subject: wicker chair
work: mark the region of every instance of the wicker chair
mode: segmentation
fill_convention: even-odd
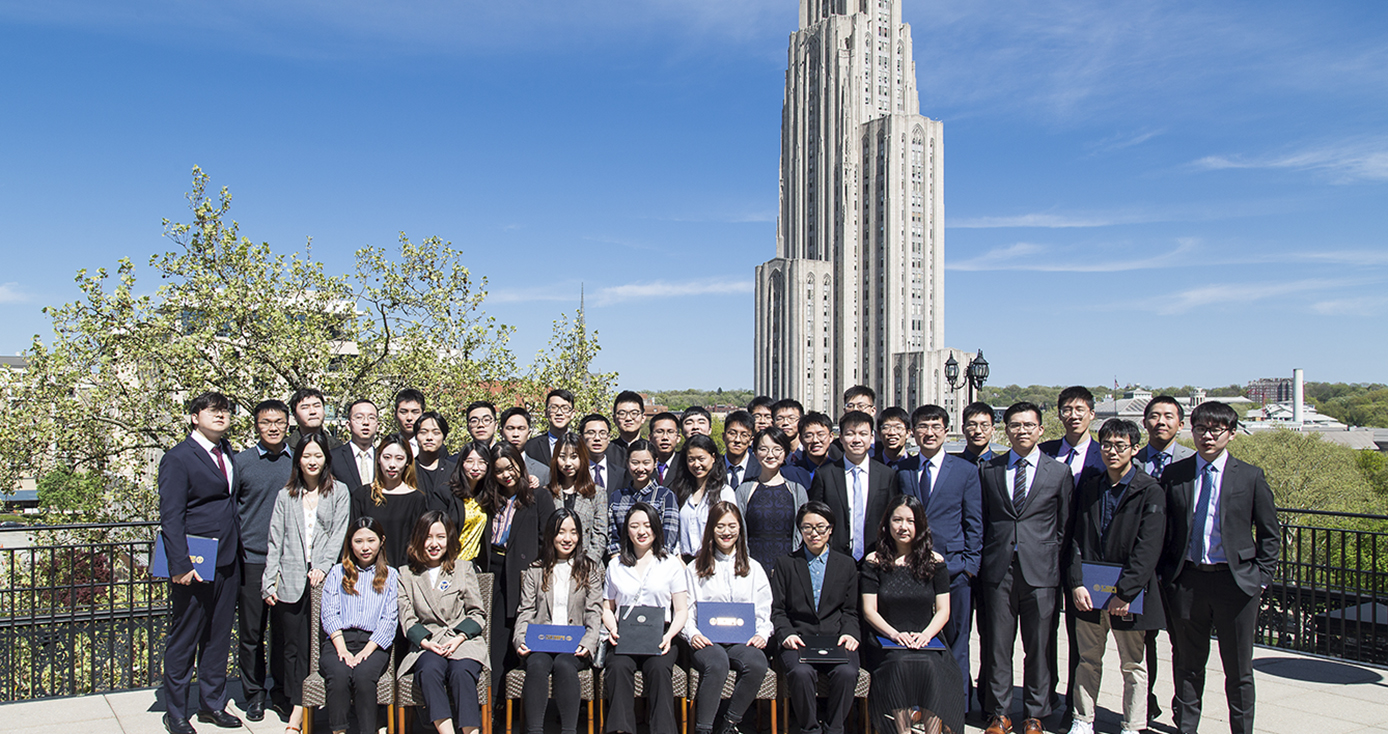
[[[596,703],[599,678],[594,669],[591,667],[579,672],[580,700],[588,702],[588,734],[595,734],[596,718]],[[513,701],[522,698],[526,674],[524,670],[512,670],[506,673],[505,682],[506,708],[506,734],[512,734],[513,716]],[[550,682],[550,692],[552,696],[552,676]]]
[[[326,705],[326,683],[319,670],[322,637],[321,628],[321,600],[323,590],[321,586],[311,588],[310,644],[309,673],[303,684],[303,703],[305,710],[303,725],[304,734],[312,734],[315,709]],[[378,678],[377,691],[377,703],[388,706],[388,734],[395,734],[395,686],[393,668],[389,668]],[[375,722],[371,722],[370,730],[375,731]]]
[[[417,679],[413,674],[406,679],[397,681],[395,706],[399,716],[395,731],[397,733],[410,731],[411,708],[425,705]],[[492,699],[491,674],[488,666],[484,665],[481,674],[478,679],[477,690],[481,711],[482,734],[492,734]],[[489,640],[493,597],[493,575],[489,573],[477,574],[484,613],[485,623],[480,634],[483,638]]]
[[[780,678],[775,670],[768,668],[756,696],[756,700],[767,700],[772,701],[771,709],[771,718],[772,734],[778,734],[778,711]],[[692,707],[700,685],[701,673],[691,666],[688,670],[688,684],[689,696],[686,703]],[[740,674],[735,670],[730,670],[723,687],[721,698],[728,699],[732,696]]]

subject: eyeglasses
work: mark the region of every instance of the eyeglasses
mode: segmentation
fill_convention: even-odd
[[[845,408],[850,411],[861,411],[865,412],[873,407],[872,403],[864,402],[853,402],[845,405]]]
[[[467,418],[467,425],[472,426],[485,426],[495,424],[495,419],[490,416],[483,416],[479,417]]]
[[[1197,436],[1204,436],[1217,437],[1230,429],[1223,427],[1213,427],[1202,425],[1194,425],[1192,429],[1193,434]]]
[[[1123,442],[1102,442],[1100,445],[1101,450],[1105,452],[1116,453],[1122,453],[1127,451],[1133,447],[1131,445]]]
[[[615,412],[615,417],[621,419],[629,419],[640,418],[643,414],[643,412],[639,410],[625,410]]]
[[[583,431],[582,436],[585,438],[605,438],[609,437],[609,431],[605,430],[600,430],[591,429]]]
[[[799,529],[805,535],[822,535],[826,533],[830,530],[830,526],[826,523],[822,523],[814,525],[807,524],[801,525]]]
[[[985,422],[968,422],[963,425],[964,430],[969,432],[978,431],[980,432],[992,429],[993,425],[991,422],[983,423]]]
[[[752,434],[745,431],[725,431],[724,434],[725,439],[744,441],[750,440],[752,438]]]
[[[740,530],[740,526],[736,523],[720,523],[714,526],[715,531],[720,532],[737,532]]]
[[[943,424],[938,422],[932,423],[920,423],[915,425],[915,430],[933,434],[945,433],[947,430]]]
[[[265,428],[284,428],[288,426],[287,420],[269,421],[261,420],[263,421],[257,421],[256,425]]]
[[[570,406],[560,405],[552,405],[547,407],[547,411],[553,414],[564,415],[572,414],[574,412],[574,408]]]
[[[1085,406],[1073,407],[1075,406],[1063,407],[1059,412],[1062,417],[1066,417],[1084,415],[1089,409]]]
[[[1039,427],[1039,423],[1031,422],[1020,423],[1018,422],[1007,423],[1007,429],[1010,431],[1034,431]]]
[[[764,445],[756,448],[756,453],[761,455],[776,456],[784,456],[786,452],[781,446],[768,446]]]

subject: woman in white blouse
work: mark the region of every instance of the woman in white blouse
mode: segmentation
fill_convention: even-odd
[[[686,439],[679,458],[671,488],[675,493],[680,506],[680,528],[679,553],[685,562],[692,561],[702,545],[710,507],[718,501],[736,502],[734,490],[726,486],[726,464],[712,439],[702,434],[695,434]]]
[[[701,551],[689,566],[691,603],[693,608],[683,632],[693,651],[693,667],[700,672],[701,680],[696,696],[695,734],[712,734],[722,692],[730,669],[737,669],[739,676],[718,734],[732,733],[754,700],[768,669],[766,646],[774,631],[770,618],[772,594],[767,575],[761,565],[750,558],[743,529],[742,517],[735,503],[720,501],[711,508]],[[754,605],[755,625],[749,640],[743,644],[721,644],[710,641],[699,628],[699,605],[705,602],[749,603]]]
[[[651,606],[664,609],[666,628],[660,642],[660,654],[635,656],[609,653],[606,658],[606,694],[610,701],[607,718],[606,732],[636,733],[634,674],[640,668],[649,708],[649,729],[652,734],[673,734],[677,731],[672,683],[672,670],[677,654],[672,641],[683,629],[687,619],[687,572],[682,562],[665,551],[660,515],[649,503],[637,502],[626,513],[620,554],[612,558],[608,565],[603,622],[612,643],[619,642],[618,618],[633,606]]]

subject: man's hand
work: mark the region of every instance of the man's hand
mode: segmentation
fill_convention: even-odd
[[[1073,588],[1072,595],[1077,609],[1082,612],[1088,612],[1093,610],[1092,600],[1086,587],[1082,586]]]
[[[859,644],[857,640],[850,636],[845,634],[840,637],[838,641],[839,645],[844,647],[848,651],[852,652],[857,650]]]
[[[1107,610],[1111,615],[1122,616],[1129,614],[1130,603],[1124,602],[1116,595],[1111,596],[1106,606]]]
[[[805,645],[804,641],[797,635],[792,634],[783,640],[783,647],[787,649],[795,650],[803,648]]]
[[[171,578],[171,581],[176,584],[183,585],[188,585],[195,581],[200,582],[204,581],[197,572],[195,568],[184,574]]]

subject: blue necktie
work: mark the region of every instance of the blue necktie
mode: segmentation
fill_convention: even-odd
[[[1210,503],[1212,498],[1214,465],[1207,464],[1202,473],[1200,494],[1194,509],[1195,513],[1189,549],[1192,561],[1197,564],[1202,563],[1205,555],[1205,533]]]
[[[932,462],[927,460],[925,463],[922,482],[922,495],[928,500],[932,491]]]
[[[1158,452],[1153,458],[1154,469],[1152,475],[1156,479],[1160,479],[1170,457],[1166,452]]]

